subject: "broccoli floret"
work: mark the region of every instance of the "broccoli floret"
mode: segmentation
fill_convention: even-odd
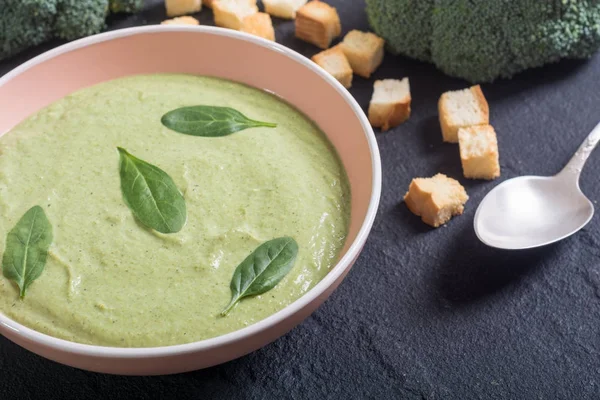
[[[0,60],[11,56],[29,47],[37,45],[55,37],[71,40],[98,33],[105,27],[105,21],[109,8],[109,0],[0,0]],[[144,0],[110,0],[110,6],[114,12],[134,12],[142,9]]]
[[[4,59],[13,55],[28,47],[40,44],[46,41],[52,37],[53,25],[57,8],[57,0],[3,0],[0,10],[0,59]]]
[[[430,46],[432,31],[431,18],[433,7],[433,0],[367,0],[367,12],[370,24],[379,35],[385,38],[388,49],[395,54],[403,54],[422,61],[431,61],[431,51]]]
[[[57,14],[54,27],[54,32],[57,37],[68,40],[76,39],[81,37],[98,33],[105,27],[105,18],[108,12],[108,0],[58,0],[57,10]]]
[[[109,5],[111,13],[134,13],[142,10],[144,4],[144,0],[109,0]]]
[[[595,0],[375,0],[366,0],[369,19],[373,29],[385,39],[391,51],[433,63],[445,73],[474,82],[488,82],[500,77],[508,78],[525,69],[536,67],[565,58],[589,58],[600,46],[600,1]]]

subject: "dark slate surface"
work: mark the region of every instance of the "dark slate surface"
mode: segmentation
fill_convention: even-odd
[[[46,361],[0,337],[0,399],[167,398],[230,399],[306,399],[600,399],[600,217],[595,217],[583,231],[560,243],[544,249],[514,253],[492,250],[478,242],[472,227],[473,214],[482,197],[501,180],[523,174],[551,175],[559,170],[600,118],[600,54],[589,62],[566,61],[482,87],[491,106],[491,120],[498,133],[503,178],[490,184],[463,180],[457,146],[442,143],[435,102],[443,91],[465,87],[467,83],[444,76],[428,65],[389,55],[374,78],[410,76],[413,98],[413,115],[407,123],[385,134],[377,133],[384,168],[382,201],[375,225],[362,255],[342,285],[322,307],[291,333],[253,354],[215,368],[173,376],[157,377],[118,377],[85,372]],[[400,202],[412,177],[430,175],[441,171],[462,181],[471,196],[465,214],[438,230],[429,229]],[[367,29],[363,1],[329,1],[339,7],[344,29]],[[140,15],[112,19],[111,29],[158,22],[165,17],[160,1],[150,2],[147,10]],[[600,198],[600,152],[595,152],[582,175],[582,188],[595,204]],[[317,49],[293,38],[293,23],[276,21],[279,41],[310,57]],[[365,109],[371,96],[372,81],[356,78],[351,92]],[[51,43],[0,64],[0,75],[29,58],[58,43]],[[212,17],[209,10],[201,14],[202,23],[209,24]]]

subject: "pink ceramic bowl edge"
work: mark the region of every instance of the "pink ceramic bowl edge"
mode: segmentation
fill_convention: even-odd
[[[109,32],[74,41],[47,52],[27,62],[0,78],[0,132],[5,132],[32,113],[77,89],[120,76],[145,73],[172,72],[211,75],[238,81],[273,92],[297,107],[315,121],[327,135],[337,150],[348,174],[352,192],[352,211],[350,233],[340,259],[324,279],[299,299],[275,314],[246,328],[207,340],[180,345],[148,348],[117,348],[81,344],[55,338],[30,329],[0,314],[0,334],[30,351],[52,360],[81,369],[106,373],[132,375],[151,375],[177,373],[213,366],[239,357],[266,345],[286,333],[305,319],[333,292],[347,274],[365,244],[378,208],[381,190],[381,163],[375,135],[363,111],[347,90],[328,74],[307,58],[281,45],[243,33],[214,27],[148,26]]]

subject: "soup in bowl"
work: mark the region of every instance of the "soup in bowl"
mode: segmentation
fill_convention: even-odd
[[[89,370],[127,374],[155,374],[180,372],[209,366],[243,355],[281,336],[313,311],[340,283],[363,246],[376,213],[380,189],[380,162],[375,138],[362,111],[346,90],[309,60],[281,46],[237,32],[205,27],[145,27],[106,33],[68,44],[35,58],[0,79],[0,130],[6,133],[0,139],[0,219],[4,274],[0,281],[0,332],[20,345],[53,360]]]

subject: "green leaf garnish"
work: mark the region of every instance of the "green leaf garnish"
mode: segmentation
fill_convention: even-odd
[[[24,214],[7,236],[5,250],[2,261],[3,274],[6,278],[14,281],[18,286],[20,290],[20,298],[24,297],[29,286],[35,280],[41,275],[45,267],[48,251],[53,239],[53,235],[52,226],[48,220],[43,209],[39,206],[34,206]]]
[[[124,201],[138,220],[144,225],[161,233],[174,233],[180,231],[185,224],[187,216],[186,203],[181,193],[170,176],[159,168],[134,156],[122,148],[118,147],[120,158],[120,168],[121,188]]]
[[[252,120],[233,108],[200,105],[198,106],[184,107],[173,110],[163,115],[161,119],[162,124],[168,128],[180,133],[196,136],[211,137],[225,136],[246,129],[256,127],[268,127],[275,128],[277,124]]]
[[[230,303],[220,314],[223,316],[227,315],[231,310],[242,298],[262,294],[274,288],[289,272],[292,268],[298,252],[298,246],[295,240],[290,237],[281,237],[264,243],[251,253],[236,269],[233,275],[230,285],[232,296]]]

